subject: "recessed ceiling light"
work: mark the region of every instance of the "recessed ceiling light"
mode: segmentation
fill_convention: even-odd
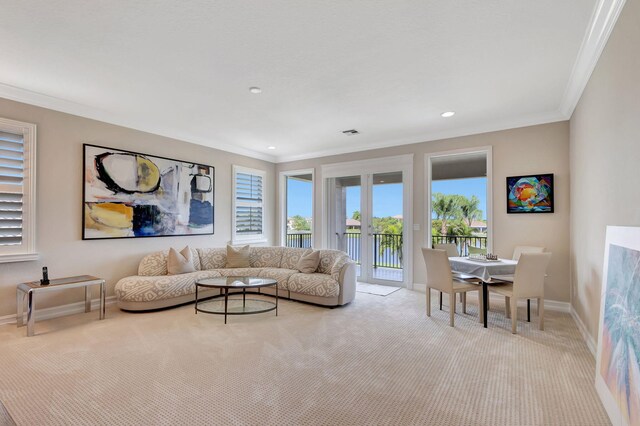
[[[254,86],[249,88],[249,91],[254,94],[258,94],[262,92],[262,89]]]
[[[277,148],[274,146],[268,146],[267,149],[271,150],[275,150]]]
[[[446,111],[448,112],[444,112],[440,115],[444,118],[448,118],[451,117],[455,115],[455,112],[451,111]]]

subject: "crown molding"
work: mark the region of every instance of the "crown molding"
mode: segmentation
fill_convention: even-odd
[[[358,152],[413,144],[468,136],[537,125],[545,124],[568,120],[569,119],[558,111],[554,111],[538,114],[534,114],[523,117],[496,120],[479,125],[452,129],[439,132],[426,133],[416,136],[408,138],[388,140],[377,142],[365,142],[361,145],[344,145],[340,147],[324,150],[308,152],[303,154],[295,155],[284,155],[275,157],[276,163],[281,163]]]
[[[107,123],[179,140],[254,158],[271,162],[275,162],[274,156],[243,148],[227,143],[214,143],[209,139],[192,135],[173,129],[152,124],[144,124],[119,114],[114,114],[101,109],[32,91],[1,83],[0,84],[0,97],[14,101],[45,108]]]
[[[585,89],[620,15],[626,0],[598,0],[593,12],[590,22],[574,65],[560,105],[560,111],[567,120],[571,117]]]

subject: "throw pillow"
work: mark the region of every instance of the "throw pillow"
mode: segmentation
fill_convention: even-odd
[[[320,262],[320,251],[315,251],[311,249],[301,256],[299,260],[296,268],[301,272],[307,274],[314,273],[317,269]]]
[[[174,248],[170,248],[169,253],[167,259],[167,270],[169,275],[174,275],[192,272],[196,271],[194,264],[191,250],[189,246],[186,246],[181,252],[177,252]]]
[[[237,248],[227,245],[227,253],[226,268],[246,268],[250,267],[250,246],[248,245],[241,247]]]

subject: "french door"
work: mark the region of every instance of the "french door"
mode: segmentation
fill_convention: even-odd
[[[354,165],[324,170],[325,187],[326,231],[325,240],[328,247],[345,251],[358,265],[358,281],[399,286],[410,286],[410,251],[411,221],[406,221],[411,215],[409,188],[407,182],[409,171],[405,164],[394,165],[390,162],[381,167],[367,167],[359,169]]]

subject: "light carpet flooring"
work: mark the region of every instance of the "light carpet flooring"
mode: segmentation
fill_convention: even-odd
[[[105,321],[98,321],[96,312],[36,323],[36,337],[25,338],[25,329],[10,325],[0,326],[0,399],[18,425],[150,425],[154,424],[269,425],[387,425],[606,425],[610,424],[593,387],[595,363],[569,314],[547,312],[546,331],[538,331],[535,323],[519,322],[520,335],[513,335],[498,303],[492,303],[489,330],[477,322],[477,305],[472,302],[468,315],[456,314],[456,328],[449,328],[448,311],[438,311],[434,298],[433,317],[425,317],[424,294],[403,289],[385,297],[359,293],[352,305],[331,309],[290,301],[281,301],[278,318],[271,313],[231,318],[227,326],[220,315],[194,314],[192,305],[151,313],[131,314],[109,307]]]

